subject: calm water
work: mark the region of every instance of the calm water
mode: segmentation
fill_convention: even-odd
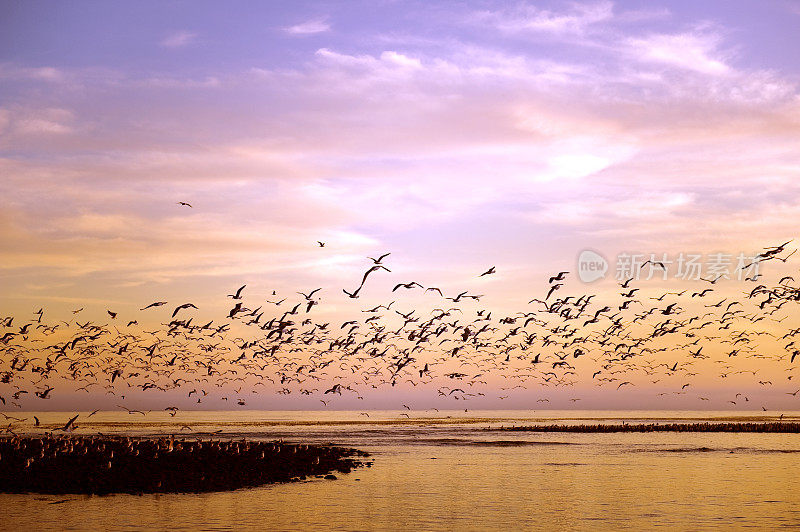
[[[436,530],[563,529],[663,529],[800,528],[800,434],[729,434],[623,433],[619,434],[507,433],[485,429],[534,422],[609,422],[649,420],[699,420],[768,419],[760,415],[699,412],[579,412],[573,411],[369,412],[369,418],[356,412],[240,412],[179,413],[174,419],[165,414],[98,413],[80,426],[78,432],[143,434],[223,431],[219,436],[333,442],[362,448],[374,454],[374,466],[343,475],[336,481],[319,480],[213,494],[88,497],[79,496],[0,495],[0,528],[10,530],[75,529],[221,530],[226,529],[279,530],[331,529],[335,530],[414,529]],[[43,424],[67,422],[68,414],[36,413]]]

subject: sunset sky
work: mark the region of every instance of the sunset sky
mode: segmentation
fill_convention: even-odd
[[[224,296],[245,283],[253,299],[323,287],[319,316],[345,320],[347,312],[393,299],[393,284],[413,280],[454,293],[466,288],[483,295],[486,307],[515,312],[546,290],[549,275],[573,268],[582,249],[596,250],[612,262],[609,279],[591,286],[593,292],[615,292],[613,262],[618,253],[753,253],[796,237],[800,211],[800,3],[790,0],[694,2],[229,2],[53,2],[5,0],[0,5],[0,315],[26,316],[41,307],[66,320],[70,310],[86,306],[87,317],[102,320],[108,308],[131,320],[152,301],[194,302],[202,311],[225,315],[231,302]],[[377,271],[356,307],[341,291],[357,287],[370,260],[388,251],[391,274]],[[770,276],[798,270],[796,264],[768,264]],[[753,288],[731,281],[727,290],[739,294]],[[477,278],[492,265],[496,275]]]

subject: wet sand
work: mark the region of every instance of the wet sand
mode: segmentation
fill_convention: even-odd
[[[194,493],[220,491],[314,478],[336,479],[335,473],[348,473],[356,467],[372,465],[365,458],[369,455],[360,450],[329,445],[309,445],[244,440],[177,439],[170,437],[150,438],[56,436],[16,437],[0,439],[0,492],[11,493],[79,494],[144,493]]]

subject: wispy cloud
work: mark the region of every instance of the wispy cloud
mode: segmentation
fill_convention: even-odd
[[[483,22],[487,22],[504,31],[511,32],[540,32],[554,34],[581,34],[593,25],[611,20],[614,16],[613,3],[604,1],[593,3],[576,3],[569,6],[566,10],[558,11],[544,9],[531,5],[524,5],[499,11],[483,11],[475,14],[475,19]]]
[[[331,27],[326,19],[314,19],[308,21],[284,28],[285,32],[292,35],[302,36],[323,33],[330,31]]]
[[[721,75],[730,72],[731,68],[725,61],[725,55],[720,48],[722,38],[718,34],[702,31],[667,34],[653,34],[642,37],[630,38],[626,42],[637,59],[643,61],[654,62],[712,75]]]
[[[196,40],[197,34],[192,32],[183,30],[172,33],[161,40],[159,44],[163,47],[172,48],[179,48],[187,46],[191,44]]]
[[[72,125],[76,117],[70,110],[59,108],[49,108],[35,109],[22,107],[24,108],[4,109],[0,107],[0,132],[10,136],[18,135],[27,138],[38,135],[62,135],[75,132]]]

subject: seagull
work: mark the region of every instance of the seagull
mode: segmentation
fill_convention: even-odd
[[[74,430],[74,424],[75,420],[79,417],[79,414],[77,414],[68,421],[63,427],[59,429],[65,432]]]
[[[236,294],[230,294],[226,297],[230,297],[234,299],[234,300],[238,300],[242,299],[241,295],[242,291],[246,286],[247,285],[243,285],[234,293]]]
[[[496,271],[495,266],[490,267],[488,270],[478,276],[480,277],[493,274],[497,272]]]
[[[186,303],[175,308],[174,312],[172,313],[172,317],[174,318],[180,310],[184,309],[191,308],[197,309],[198,308],[194,305],[190,303]]]
[[[708,293],[713,291],[713,289],[705,289],[700,292],[698,292],[692,293],[691,297],[703,297]]]
[[[357,289],[353,292],[352,293],[347,291],[346,289],[343,289],[343,292],[351,298],[354,299],[359,297],[359,295],[358,295],[361,288],[360,286],[358,289]]]
[[[377,259],[370,257],[366,257],[373,261],[375,265],[379,265],[381,264],[383,259],[391,254],[390,252],[382,255]]]
[[[130,414],[138,413],[144,416],[145,412],[138,410],[130,409],[122,405],[116,405],[117,407],[125,410]]]
[[[306,294],[302,292],[297,292],[298,294],[303,296],[307,301],[310,301],[313,295],[318,291],[322,289],[323,288],[318,288],[308,293],[310,294]]]
[[[191,204],[190,204],[186,202],[181,201],[177,202],[178,205],[185,206],[191,208],[193,208]]]
[[[553,292],[557,290],[563,286],[563,284],[557,283],[558,284],[553,284],[550,288],[546,297],[545,300],[549,299]]]
[[[49,387],[45,387],[47,388],[43,391],[36,391],[35,394],[38,397],[42,399],[46,399],[49,397],[49,393],[55,388]]]
[[[242,304],[243,303],[239,302],[230,310],[228,317],[228,318],[232,318],[238,313],[242,311]]]
[[[417,286],[421,288],[423,288],[423,286],[415,281],[412,281],[408,283],[398,283],[392,290],[392,292],[394,292],[400,288],[403,287],[407,289],[411,289]]]
[[[357,289],[351,293],[343,289],[343,292],[351,298],[357,298],[360,291],[363,287],[368,277],[371,273],[380,269],[384,269],[388,272],[392,271],[387,268],[381,264],[377,263],[364,273],[361,283]]]
[[[387,272],[391,272],[391,270],[380,264],[376,264],[371,267],[364,275],[362,279],[361,286],[362,288],[367,278],[371,273],[376,271],[380,269],[386,270]]]

